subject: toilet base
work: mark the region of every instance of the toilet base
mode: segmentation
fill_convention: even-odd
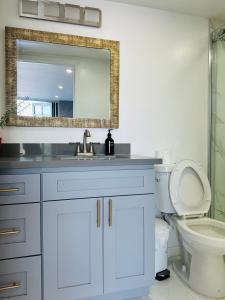
[[[176,273],[191,289],[200,294],[210,298],[221,298],[225,297],[225,268],[224,259],[222,255],[215,255],[203,253],[192,253],[191,262],[190,267],[185,265],[182,261],[178,261],[173,264],[173,268]]]

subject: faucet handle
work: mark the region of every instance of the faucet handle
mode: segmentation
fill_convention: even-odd
[[[93,144],[94,143],[90,142],[89,153],[91,153],[92,155],[96,154],[94,152]]]
[[[80,152],[81,154],[81,147],[80,142],[78,142],[76,148],[76,150],[75,155],[79,155]]]

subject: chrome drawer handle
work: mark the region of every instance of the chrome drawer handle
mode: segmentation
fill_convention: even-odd
[[[13,282],[11,283],[10,283],[4,286],[0,286],[0,292],[8,292],[6,291],[10,290],[14,289],[19,288],[21,287],[21,283],[19,282]]]
[[[20,191],[19,190],[19,188],[12,188],[6,189],[2,188],[1,190],[0,188],[0,193],[14,192]]]
[[[18,234],[22,231],[20,229],[14,228],[10,228],[8,229],[0,229],[0,238],[1,236],[14,235]]]

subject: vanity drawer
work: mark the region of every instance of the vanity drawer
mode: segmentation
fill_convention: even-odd
[[[94,197],[105,196],[124,195],[135,194],[141,194],[154,193],[154,169],[144,169],[142,170],[130,170],[108,171],[93,171],[75,172],[53,173],[47,173],[43,174],[43,201],[50,200],[68,199],[77,198]]]
[[[41,300],[41,259],[39,255],[35,257],[27,258],[22,258],[0,261],[0,299],[4,299],[27,300]]]
[[[30,174],[28,175],[1,175],[0,178],[0,204],[9,204],[20,203],[35,202],[39,202],[40,200],[40,175],[38,174]]]
[[[34,203],[32,204],[8,205],[0,207],[0,259],[5,259],[9,258],[27,256],[40,254],[40,203]]]

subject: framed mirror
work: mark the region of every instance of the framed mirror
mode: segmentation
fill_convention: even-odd
[[[33,126],[95,128],[119,128],[119,42],[115,41],[55,33],[16,28],[6,27],[5,31],[6,63],[6,104],[8,108],[15,107],[14,111],[10,116],[7,125],[18,126]]]

